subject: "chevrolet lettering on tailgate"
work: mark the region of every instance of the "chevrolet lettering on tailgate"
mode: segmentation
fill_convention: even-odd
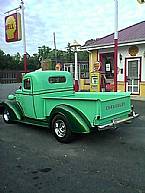
[[[106,110],[108,110],[116,108],[120,108],[124,106],[125,106],[125,102],[121,102],[123,103],[118,103],[113,105],[107,106],[106,105]]]

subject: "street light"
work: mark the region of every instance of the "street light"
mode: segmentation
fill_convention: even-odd
[[[78,77],[78,66],[77,53],[78,48],[81,46],[75,39],[73,43],[70,47],[74,49],[75,55],[75,87],[74,88],[76,92],[79,90]]]

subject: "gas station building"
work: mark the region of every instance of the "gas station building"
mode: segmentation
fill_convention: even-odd
[[[131,92],[133,96],[134,95],[145,96],[145,21],[141,22],[133,25],[119,31],[118,46],[118,57],[117,78],[117,91]],[[90,75],[89,80],[85,79],[80,79],[80,90],[91,90],[91,84],[98,84],[98,82],[94,81],[95,73],[100,84],[102,84],[101,77],[105,77],[106,81],[106,91],[113,91],[114,87],[114,33],[111,34],[104,37],[93,40],[93,39],[86,41],[85,45],[80,48],[83,50],[87,50],[89,53],[89,73]],[[100,74],[100,78],[98,78],[98,73]],[[104,90],[100,88],[100,91],[104,91]]]

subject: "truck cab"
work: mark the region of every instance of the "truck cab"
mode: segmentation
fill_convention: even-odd
[[[68,96],[73,94],[74,93],[73,86],[73,80],[71,74],[67,72],[52,71],[48,73],[47,71],[42,72],[35,72],[29,73],[25,75],[22,81],[22,88],[16,91],[16,99],[20,104],[24,112],[26,117],[33,118],[44,119],[45,117],[45,112],[44,110],[45,106],[45,101],[43,97],[49,96],[51,97]]]

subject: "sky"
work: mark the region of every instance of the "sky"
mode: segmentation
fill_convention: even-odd
[[[53,33],[55,32],[56,40],[56,45],[57,49],[66,50],[68,42],[72,43],[75,39],[79,44],[83,45],[87,40],[99,38],[114,32],[114,0],[23,0],[25,8],[25,22],[26,44],[26,51],[31,55],[38,52],[38,47],[44,45],[54,49]],[[135,0],[118,0],[118,30],[122,29],[145,20],[145,4],[140,4]],[[13,55],[17,53],[23,54],[23,41],[16,42],[6,43],[5,38],[5,27],[4,18],[8,15],[4,14],[4,13],[20,6],[20,0],[0,0],[0,48],[7,54]]]

